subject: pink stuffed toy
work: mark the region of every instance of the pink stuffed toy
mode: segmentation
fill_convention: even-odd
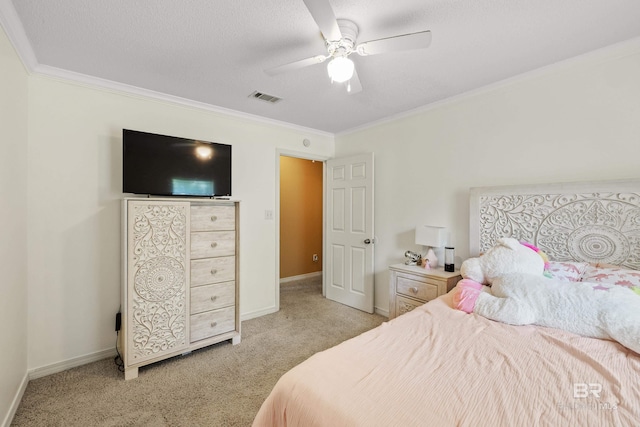
[[[467,313],[473,312],[477,298],[482,289],[483,285],[470,279],[462,279],[457,284],[456,292],[453,295],[453,299],[454,307]]]

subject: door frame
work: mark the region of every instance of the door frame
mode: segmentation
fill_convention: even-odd
[[[276,149],[276,197],[274,211],[274,216],[276,236],[276,254],[275,258],[276,262],[275,307],[276,312],[280,310],[280,157],[283,156],[315,161],[319,161],[323,163],[323,204],[322,208],[323,222],[323,227],[322,236],[323,240],[322,251],[323,255],[322,260],[322,270],[323,274],[322,287],[322,293],[325,297],[325,289],[324,265],[326,258],[326,211],[327,207],[326,198],[326,186],[327,184],[326,161],[332,157],[284,149]]]

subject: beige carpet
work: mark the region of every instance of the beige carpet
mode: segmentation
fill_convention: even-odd
[[[387,319],[378,315],[370,315],[323,298],[319,278],[284,285],[281,289],[281,310],[277,313],[242,322],[242,342],[237,347],[225,342],[178,357],[141,368],[137,379],[126,381],[111,358],[31,381],[28,386],[11,426],[250,426],[260,406],[282,374],[315,353],[335,345],[374,327]]]

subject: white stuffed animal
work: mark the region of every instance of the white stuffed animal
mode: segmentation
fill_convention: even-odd
[[[533,324],[561,329],[583,336],[615,340],[640,355],[640,296],[628,287],[598,283],[562,281],[545,277],[542,273],[544,262],[534,248],[525,246],[512,239],[502,239],[481,258],[473,258],[464,262],[461,268],[463,279],[458,283],[454,296],[454,307],[468,313],[472,312],[492,320],[515,325]],[[491,288],[481,285],[484,283],[492,284]],[[534,260],[537,256],[541,264]]]
[[[505,273],[514,273],[518,272],[543,275],[545,265],[545,259],[537,253],[533,246],[529,245],[527,246],[512,238],[502,238],[497,241],[495,245],[482,256],[478,258],[472,258],[465,260],[461,266],[461,274],[464,279],[469,279],[482,284],[491,284],[495,278]]]

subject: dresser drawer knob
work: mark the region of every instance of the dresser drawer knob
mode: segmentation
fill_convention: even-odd
[[[211,296],[210,298],[212,302],[215,302],[217,298],[217,296]]]
[[[411,291],[416,294],[418,293],[418,289],[417,287],[413,287],[409,289],[411,290]]]
[[[217,326],[217,322],[213,321],[215,322],[211,322],[210,326],[213,328]]]
[[[213,215],[212,217],[211,215],[211,221],[215,221],[217,220],[217,216]]]
[[[216,269],[212,269],[211,272],[212,276],[213,275],[217,274],[217,270]]]
[[[217,247],[217,242],[212,242],[211,244],[211,248],[213,248]]]

